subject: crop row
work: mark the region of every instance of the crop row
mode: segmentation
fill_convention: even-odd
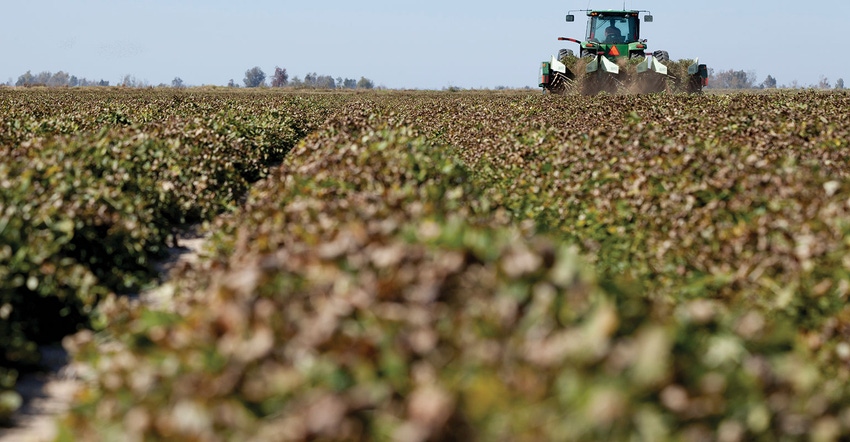
[[[245,99],[226,94],[197,96],[191,94],[108,92],[22,91],[0,91],[0,158],[0,358],[0,422],[21,402],[11,391],[20,369],[33,369],[39,362],[38,344],[50,343],[91,324],[95,305],[109,293],[132,293],[155,280],[154,262],[164,256],[166,248],[180,228],[205,220],[235,205],[253,182],[263,177],[268,167],[281,161],[285,153],[322,117],[322,111],[297,97]]]

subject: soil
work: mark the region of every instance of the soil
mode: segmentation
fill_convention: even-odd
[[[0,428],[0,442],[45,442],[54,440],[57,436],[55,418],[68,409],[80,381],[73,365],[69,364],[67,351],[58,344],[39,348],[45,372],[24,374],[16,385],[16,390],[24,399],[23,405],[13,417],[13,428]]]

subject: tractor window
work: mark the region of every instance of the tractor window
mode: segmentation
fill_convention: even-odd
[[[637,17],[616,16],[608,16],[601,15],[597,16],[593,16],[588,23],[587,36],[587,40],[607,44],[615,44],[628,43],[637,41],[638,29],[638,21]]]

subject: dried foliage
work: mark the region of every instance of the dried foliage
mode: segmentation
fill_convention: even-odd
[[[280,115],[311,131],[273,172],[252,187],[243,206],[212,221],[207,258],[174,274],[172,302],[148,307],[112,295],[99,305],[108,327],[100,333],[80,332],[65,343],[91,371],[74,411],[63,420],[63,431],[82,440],[308,440],[396,439],[413,440],[666,440],[836,440],[850,436],[850,311],[847,307],[850,189],[847,185],[848,94],[807,92],[793,94],[701,96],[680,95],[565,97],[499,93],[251,96],[253,100],[287,99],[293,105]],[[258,103],[232,96],[231,106],[254,110]]]
[[[54,342],[88,324],[94,305],[108,293],[131,293],[154,279],[153,262],[163,256],[167,238],[182,227],[209,218],[236,204],[251,183],[263,177],[269,165],[277,163],[308,129],[309,119],[297,98],[269,99],[246,107],[247,101],[226,95],[195,97],[187,94],[103,92],[34,91],[6,90],[0,96],[3,118],[0,132],[0,284],[0,390],[12,387],[18,371],[38,365],[37,344]],[[6,393],[9,406],[0,405],[0,422],[19,401],[12,393]]]

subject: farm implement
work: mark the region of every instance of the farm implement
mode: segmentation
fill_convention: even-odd
[[[547,62],[543,62],[540,69],[540,87],[551,93],[560,94],[575,92],[590,95],[602,92],[655,93],[668,91],[675,92],[700,93],[707,84],[708,72],[706,65],[698,63],[700,59],[672,62],[667,51],[657,50],[649,53],[646,39],[641,39],[640,33],[641,15],[646,23],[653,22],[653,17],[648,11],[628,10],[586,10],[588,18],[585,40],[563,37],[557,39],[579,44],[578,56],[573,50],[562,49]],[[565,20],[570,23],[576,20],[571,10]]]

